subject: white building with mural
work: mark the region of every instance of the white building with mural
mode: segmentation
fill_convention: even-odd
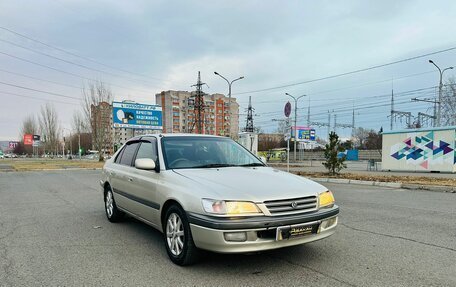
[[[447,127],[415,129],[387,132],[383,132],[382,163],[382,169],[385,170],[432,172],[449,172],[456,173],[456,154],[455,150],[456,146],[456,126]]]

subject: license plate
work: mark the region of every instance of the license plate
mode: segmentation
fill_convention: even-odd
[[[289,226],[278,227],[277,230],[276,239],[277,241],[291,239],[298,238],[306,236],[313,234],[316,234],[318,230],[319,223],[315,223],[311,224],[307,223],[306,224],[302,224]]]

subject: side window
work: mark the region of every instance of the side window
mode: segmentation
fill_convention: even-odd
[[[136,159],[147,158],[153,159],[155,162],[157,159],[157,155],[156,142],[151,143],[149,142],[142,142],[138,150],[137,154]]]
[[[131,144],[130,144],[125,147],[120,160],[120,164],[130,166],[132,165],[132,161],[135,153],[138,146],[138,143],[133,143]]]

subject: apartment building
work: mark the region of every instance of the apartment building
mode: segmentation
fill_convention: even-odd
[[[162,105],[163,121],[163,132],[168,133],[199,133],[225,136],[230,135],[236,139],[239,129],[239,105],[232,96],[230,105],[229,98],[221,94],[204,94],[201,112],[201,120],[202,132],[198,131],[198,112],[195,106],[198,106],[197,99],[194,92],[182,91],[173,91],[169,90],[156,94],[156,104]]]

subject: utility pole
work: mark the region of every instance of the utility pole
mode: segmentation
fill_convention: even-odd
[[[302,95],[298,97],[297,98],[288,93],[285,93],[285,94],[293,99],[295,103],[294,110],[295,110],[294,115],[295,116],[294,123],[294,161],[296,162],[297,144],[297,108],[298,100],[301,98],[306,96],[307,95]]]
[[[327,132],[328,137],[327,139],[329,144],[329,141],[330,137],[329,137],[331,129],[331,114],[329,110],[328,112],[328,125],[327,123],[328,129],[328,134]]]
[[[354,135],[354,127],[355,129],[354,122],[354,110],[353,108],[353,113],[352,124],[341,124],[337,122],[337,114],[334,114],[334,132],[337,133],[337,128],[352,128],[352,132]]]
[[[393,128],[393,124],[394,108],[394,95],[393,90],[392,88],[391,101],[390,122],[390,129],[392,132]]]
[[[217,72],[215,70],[214,74],[219,76],[225,80],[228,84],[229,90],[228,94],[229,100],[228,104],[229,122],[230,126],[229,129],[229,133],[228,134],[230,138],[231,136],[232,119],[231,106],[231,90],[232,84],[236,81],[243,79],[244,79],[244,76],[242,76],[231,81],[230,81],[226,78]]]
[[[396,119],[399,119],[402,123],[402,119],[405,118],[406,124],[406,128],[410,128],[412,127],[412,123],[411,119],[412,115],[411,112],[406,112],[398,111],[394,110],[394,92],[392,91],[391,110],[391,115],[390,113],[391,121],[391,131],[393,128],[393,120],[395,123]]]
[[[307,118],[307,126],[310,127],[310,104],[311,106],[310,100],[310,96],[308,97],[309,101],[308,107]]]
[[[200,71],[198,71],[198,77],[197,82],[194,86],[193,84],[192,87],[196,87],[195,101],[194,106],[196,117],[196,119],[194,125],[196,123],[197,128],[197,132],[196,133],[202,134],[204,133],[203,128],[203,118],[202,120],[203,115],[203,111],[205,106],[204,103],[204,95],[202,91],[202,86],[206,83],[202,83],[201,80]]]
[[[427,125],[429,119],[432,119],[432,126],[435,127],[436,127],[437,122],[436,121],[437,116],[436,111],[437,113],[436,108],[438,101],[435,99],[427,99],[429,98],[424,99],[412,98],[411,101],[418,102],[424,102],[433,103],[434,105],[433,112],[433,116],[423,113],[419,112],[418,115],[418,122],[420,123],[425,122]]]
[[[253,110],[251,102],[251,96],[249,96],[249,103],[247,111],[247,116],[245,132],[254,132],[253,115]]]
[[[355,135],[355,110],[353,107],[352,118],[352,141]]]
[[[439,89],[437,109],[436,121],[438,126],[441,126],[441,113],[443,85],[443,74],[446,70],[453,69],[453,67],[451,66],[446,68],[442,70],[436,63],[431,60],[428,62],[432,64],[438,69],[440,77],[439,78]]]
[[[308,125],[311,126],[323,127],[327,127],[328,129],[327,133],[328,137],[327,138],[329,143],[329,135],[331,128],[331,115],[329,110],[328,112],[328,121],[327,123],[319,122],[309,122]]]

